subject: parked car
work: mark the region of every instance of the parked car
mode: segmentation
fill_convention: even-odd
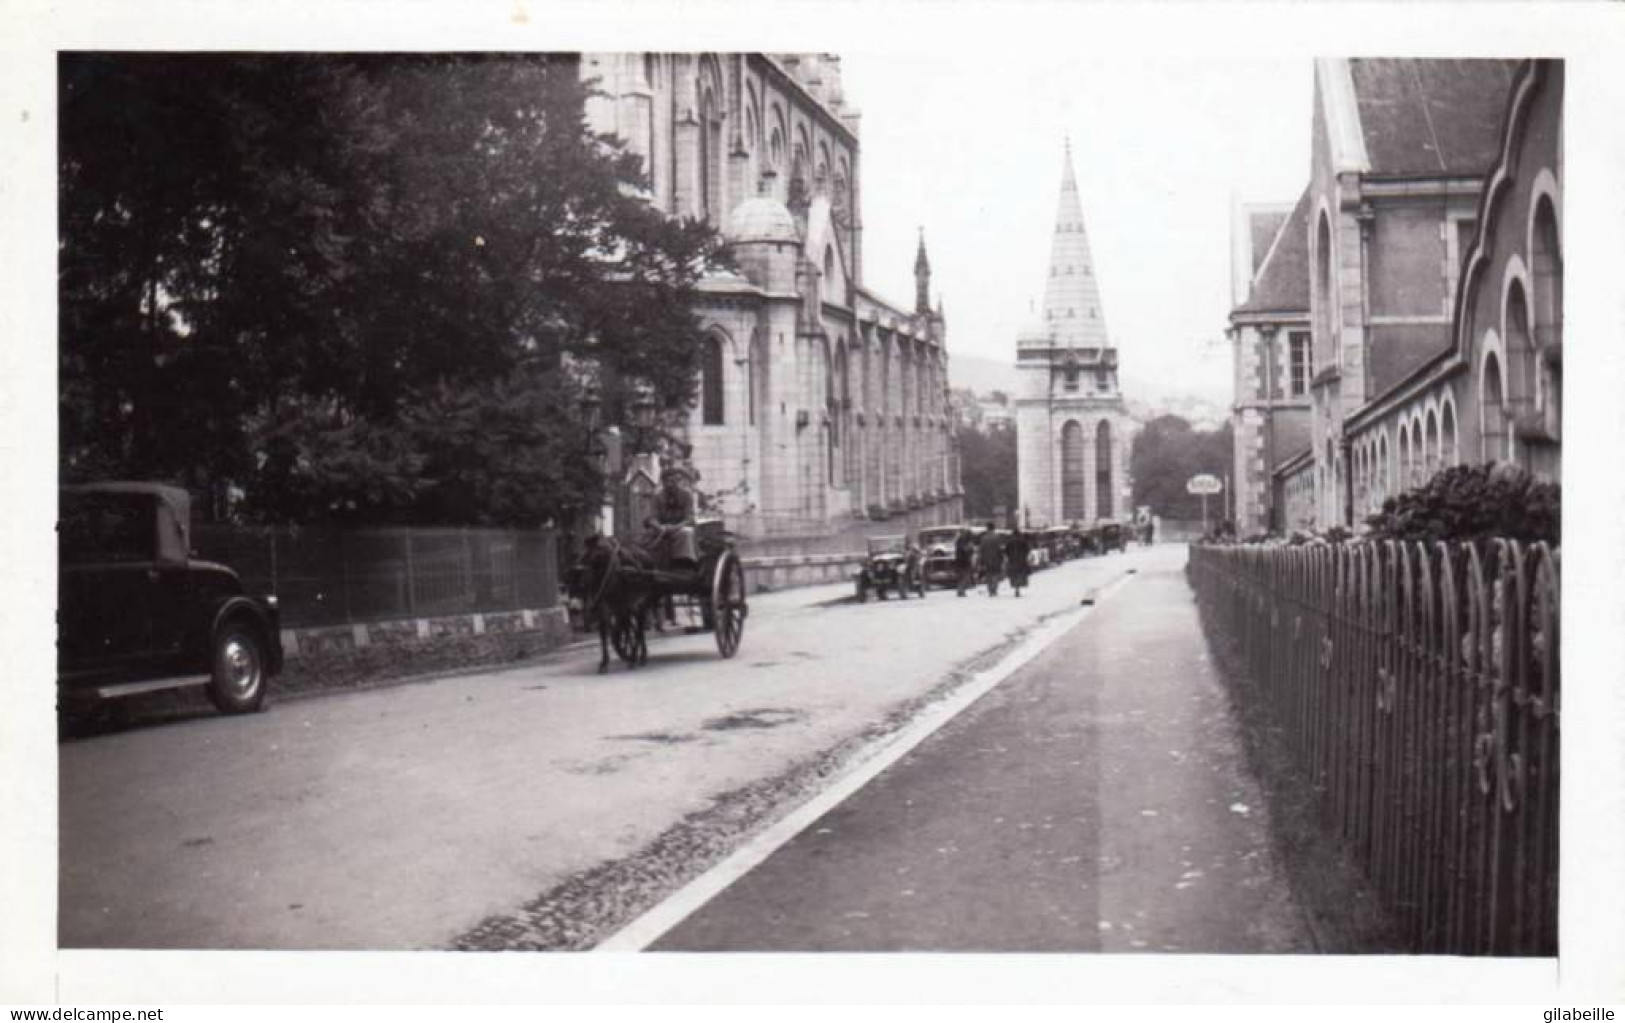
[[[1049,553],[1050,565],[1059,564],[1076,556],[1076,542],[1070,529],[1063,526],[1046,528],[1042,534],[1043,542]]]
[[[1129,534],[1129,530],[1125,525],[1114,520],[1101,520],[1097,525],[1096,529],[1099,537],[1099,548],[1102,553],[1113,551],[1126,551]]]
[[[867,538],[867,557],[855,579],[856,596],[860,602],[866,602],[872,592],[884,601],[889,593],[895,592],[900,599],[906,599],[911,590],[921,597],[925,596],[925,584],[922,558],[919,549],[909,544],[906,535]]]
[[[60,697],[67,703],[197,685],[204,686],[211,701],[224,713],[257,711],[264,703],[269,679],[282,669],[283,659],[276,597],[247,595],[237,573],[227,566],[191,557],[189,499],[184,489],[154,483],[120,482],[63,487],[60,492],[58,634],[58,680]]]
[[[918,535],[918,545],[923,552],[925,581],[928,586],[956,586],[958,577],[958,571],[955,559],[955,543],[957,538],[967,527],[960,525],[948,525],[922,529]]]

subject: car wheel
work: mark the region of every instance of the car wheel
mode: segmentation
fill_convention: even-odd
[[[211,681],[208,688],[208,696],[217,709],[224,713],[246,713],[259,710],[264,702],[267,686],[266,661],[263,642],[253,628],[240,622],[231,622],[221,629],[214,642]]]

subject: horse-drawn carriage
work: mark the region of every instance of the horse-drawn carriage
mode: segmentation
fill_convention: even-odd
[[[582,631],[598,630],[601,646],[600,672],[607,671],[611,649],[630,667],[647,661],[647,634],[650,627],[662,632],[669,627],[691,633],[713,632],[720,656],[730,658],[738,651],[748,611],[744,573],[732,536],[718,519],[703,519],[694,526],[698,560],[660,564],[651,544],[624,544],[611,537],[593,537],[567,579],[571,625]]]

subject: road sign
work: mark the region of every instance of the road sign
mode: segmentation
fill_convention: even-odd
[[[1187,492],[1194,495],[1211,495],[1220,493],[1224,489],[1221,480],[1210,474],[1199,474],[1191,477],[1187,484]]]

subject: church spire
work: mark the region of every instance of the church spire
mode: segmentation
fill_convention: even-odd
[[[1110,347],[1098,284],[1093,265],[1073,163],[1070,142],[1068,137],[1064,144],[1063,171],[1058,210],[1043,308],[1043,325],[1055,347],[1105,349]]]
[[[917,286],[916,297],[916,314],[930,314],[929,290],[930,280],[930,267],[926,251],[922,226],[919,230],[919,239],[914,272]]]

